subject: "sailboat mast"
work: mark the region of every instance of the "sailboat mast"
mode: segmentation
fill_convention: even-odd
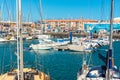
[[[112,39],[113,27],[113,19],[114,11],[113,13],[114,9],[114,0],[112,0],[111,5],[111,12],[110,17],[111,15],[110,20],[110,42],[109,49],[112,49]]]
[[[112,61],[113,59],[113,52],[112,45],[113,47],[112,43],[112,39],[113,27],[113,22],[114,8],[114,0],[111,0],[111,6],[110,19],[110,34],[109,39],[110,43],[109,41],[109,47],[108,58],[107,67],[107,71],[106,80],[109,80],[109,72],[110,70],[113,66],[114,65]]]
[[[18,56],[17,54],[18,60],[18,80],[24,80],[23,75],[23,47],[22,34],[22,21],[21,23],[22,19],[21,4],[21,0],[16,0],[17,4],[16,6],[17,6],[16,10],[17,8],[17,30],[18,28],[17,32],[18,30],[17,36],[17,40],[18,38],[18,34],[20,37],[20,39],[16,41],[18,41],[18,44],[17,42],[18,46],[17,48],[19,49],[17,49],[18,51]]]
[[[43,32],[44,34],[44,29],[45,29],[44,25],[41,24],[43,24],[43,20],[42,11],[42,0],[39,1],[40,7],[40,16],[41,20],[40,23],[42,26],[41,25]]]
[[[111,8],[110,21],[110,36],[109,40],[110,38],[109,51],[109,68],[110,70],[113,66],[112,59],[113,55],[112,44],[112,39],[113,27],[113,14],[114,4],[114,0],[111,0]]]
[[[18,40],[19,31],[18,18],[18,1],[16,0],[16,20],[17,32],[17,63],[18,73],[17,71],[18,80],[19,80],[19,38]]]
[[[2,12],[0,8],[0,21],[2,21]]]

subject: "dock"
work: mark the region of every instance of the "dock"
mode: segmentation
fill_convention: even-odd
[[[69,38],[70,33],[68,32],[48,32],[43,34],[48,35],[49,35],[55,38]],[[89,35],[88,33],[77,33],[73,32],[73,36],[76,37],[80,37],[81,36],[85,37]]]

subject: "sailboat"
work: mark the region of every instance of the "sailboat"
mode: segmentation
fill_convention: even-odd
[[[86,61],[83,61],[83,63],[82,67],[79,71],[77,76],[77,80],[120,80],[120,72],[114,64],[113,54],[112,39],[112,33],[113,31],[112,30],[113,26],[112,28],[113,24],[113,12],[114,6],[113,8],[114,4],[114,0],[111,0],[111,12],[110,27],[110,34],[109,39],[110,37],[109,42],[109,47],[106,58],[106,65],[96,66],[92,67],[88,67],[88,64],[87,66]]]
[[[0,75],[0,80],[50,80],[50,77],[44,73],[36,69],[28,68],[24,68],[23,65],[23,49],[22,34],[22,29],[21,25],[22,27],[21,20],[22,20],[21,17],[22,14],[21,9],[21,0],[16,0],[17,10],[16,8],[17,12],[17,36],[18,36],[19,34],[20,38],[19,40],[18,37],[17,37],[17,57],[18,69],[15,69],[11,71],[4,74]]]

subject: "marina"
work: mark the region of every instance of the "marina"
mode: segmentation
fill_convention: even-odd
[[[109,1],[101,0],[68,0],[70,1],[64,0],[0,0],[0,80],[120,80],[120,22],[120,13],[119,9],[120,1],[118,0],[107,0]]]
[[[82,52],[60,51],[52,50],[48,51],[44,50],[42,51],[38,50],[36,54],[36,52],[32,50],[28,51],[30,50],[27,49],[28,47],[31,43],[35,44],[36,42],[36,40],[31,40],[29,41],[25,41],[24,44],[24,65],[25,63],[27,67],[28,66],[35,67],[35,65],[30,65],[34,63],[35,63],[35,55],[37,54],[38,64],[42,65],[42,66],[37,68],[39,68],[39,69],[44,71],[45,73],[49,73],[49,76],[50,74],[52,80],[76,80],[77,78],[77,73],[82,64]],[[0,44],[0,49],[1,53],[0,58],[2,61],[4,60],[4,63],[2,62],[0,62],[1,66],[0,67],[4,66],[6,68],[1,69],[0,71],[2,74],[9,71],[10,69],[10,63],[12,67],[15,67],[16,60],[16,56],[15,52],[16,48],[15,49],[16,43],[14,42],[7,42],[5,43],[0,43],[1,45]],[[92,61],[91,65],[99,65],[104,64],[98,57],[98,53],[102,54],[102,55],[106,56],[106,50],[104,50],[108,48],[108,46],[102,46],[101,48],[100,46],[96,52],[92,52],[92,54],[88,54],[88,57],[91,56]],[[114,55],[115,63],[116,65],[117,63],[118,69],[120,65],[119,64],[120,51],[118,50],[120,43],[119,41],[117,41],[113,43],[114,48],[114,52],[118,54],[116,54]],[[11,62],[10,57],[12,54],[12,60]],[[55,73],[59,73],[59,75],[57,74]],[[8,58],[9,60],[9,61],[7,60]],[[43,68],[40,68],[42,67],[43,65]],[[96,61],[97,59],[97,63]],[[12,65],[11,63],[12,61]],[[4,58],[3,57],[4,55]]]

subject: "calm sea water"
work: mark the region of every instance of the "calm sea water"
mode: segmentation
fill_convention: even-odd
[[[38,51],[28,50],[28,46],[32,43],[36,44],[38,42],[35,40],[31,40],[33,41],[25,41],[24,44],[24,64],[28,67],[36,67],[36,61],[38,65],[39,63],[38,69],[39,69],[45,72],[50,74],[52,80],[76,80],[77,76],[77,73],[81,66],[82,62],[82,57],[83,57],[82,53],[78,52],[62,51],[48,50],[50,51]],[[16,42],[7,42],[5,43],[0,43],[0,73],[2,73],[6,72],[10,70],[10,67],[16,67]],[[99,46],[99,50],[90,54],[89,53],[86,55],[88,59],[91,55],[92,56],[92,60],[89,61],[94,65],[97,65],[104,64],[98,57],[98,53],[99,53],[105,56],[106,55],[106,51],[100,50],[101,49],[106,49],[109,47],[107,46],[102,46],[104,47],[100,47]],[[120,54],[120,42],[114,42],[114,52],[115,62],[116,66],[120,66],[120,60],[119,62]],[[11,64],[12,66],[9,65]]]

